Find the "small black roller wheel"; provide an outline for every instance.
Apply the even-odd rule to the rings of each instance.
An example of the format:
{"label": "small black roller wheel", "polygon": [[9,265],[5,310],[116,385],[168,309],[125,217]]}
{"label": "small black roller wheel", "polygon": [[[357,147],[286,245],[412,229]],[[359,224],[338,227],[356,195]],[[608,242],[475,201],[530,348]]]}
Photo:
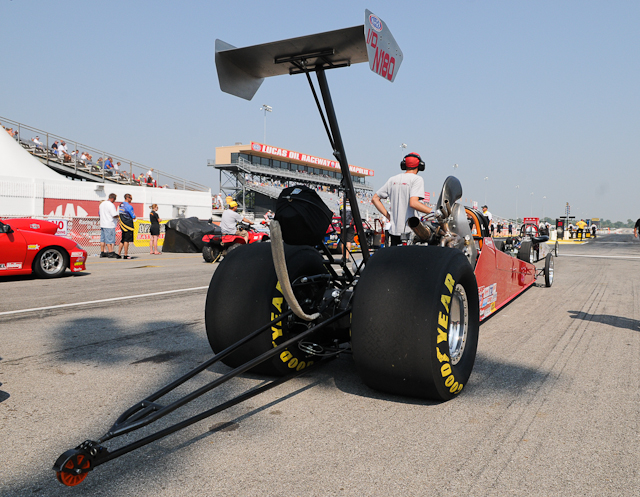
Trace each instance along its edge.
{"label": "small black roller wheel", "polygon": [[545,286],[550,288],[553,283],[554,275],[554,261],[553,256],[550,252],[546,255],[545,262],[544,272],[545,280]]}
{"label": "small black roller wheel", "polygon": [[[271,253],[271,243],[255,243],[248,245],[237,244],[228,249],[227,254],[213,275],[206,298],[205,321],[207,335],[214,354],[221,351],[273,320],[288,309],[276,275]],[[249,342],[223,360],[229,367],[237,367],[258,356],[307,329],[307,322],[301,323],[298,318],[289,317],[285,319]],[[285,253],[289,275],[292,282],[301,277],[328,273],[319,252],[311,247],[285,245]],[[290,347],[279,355],[253,368],[252,372],[275,375],[281,375],[310,366],[315,359],[296,347]],[[315,312],[324,294],[324,286],[310,284],[293,288],[297,298],[306,314]]]}
{"label": "small black roller wheel", "polygon": [[521,244],[520,248],[518,252],[517,258],[526,262],[533,263],[535,262],[535,254],[532,241],[530,240],[523,240]]}
{"label": "small black roller wheel", "polygon": [[455,249],[429,246],[388,247],[371,258],[356,287],[354,294],[352,320],[352,346],[355,363],[364,382],[374,389],[394,394],[444,401],[456,396],[468,382],[475,362],[479,328],[479,308],[478,289],[473,269],[461,251]]}
{"label": "small black roller wheel", "polygon": [[205,245],[202,250],[203,260],[208,263],[212,263],[217,260],[221,252],[219,247],[215,246]]}
{"label": "small black roller wheel", "polygon": [[54,278],[62,276],[69,265],[67,252],[63,249],[59,247],[46,247],[37,254],[34,260],[33,267],[34,272],[41,278]]}

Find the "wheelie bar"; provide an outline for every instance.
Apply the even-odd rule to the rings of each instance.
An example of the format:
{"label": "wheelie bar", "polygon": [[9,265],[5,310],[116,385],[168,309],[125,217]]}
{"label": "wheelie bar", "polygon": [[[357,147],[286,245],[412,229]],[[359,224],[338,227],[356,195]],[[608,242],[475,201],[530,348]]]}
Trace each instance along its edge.
{"label": "wheelie bar", "polygon": [[134,431],[151,423],[235,377],[278,355],[287,348],[296,344],[320,329],[352,312],[350,307],[284,342],[278,346],[236,368],[224,375],[167,406],[156,404],[156,400],[232,352],[276,323],[293,313],[289,311],[285,312],[276,319],[229,347],[185,375],[133,406],[122,414],[106,434],[96,441],[87,440],[78,446],[63,453],[56,461],[53,467],[60,482],[69,486],[77,485],[85,478],[87,473],[98,466],[191,425],[240,403],[313,369],[329,359],[321,359],[312,366],[274,380],[260,387],[250,390],[201,413],[170,426],[148,436],[110,452],[101,444],[112,438]]}

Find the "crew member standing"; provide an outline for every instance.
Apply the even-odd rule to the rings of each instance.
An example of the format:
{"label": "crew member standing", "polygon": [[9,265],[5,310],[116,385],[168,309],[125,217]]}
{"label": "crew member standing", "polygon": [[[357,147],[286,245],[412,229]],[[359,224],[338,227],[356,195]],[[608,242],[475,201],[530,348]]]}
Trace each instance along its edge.
{"label": "crew member standing", "polygon": [[[132,201],[132,196],[128,193],[124,195],[125,201],[121,203],[118,210],[122,235],[121,241],[118,248],[118,253],[116,257],[117,258],[131,259],[128,253],[129,243],[133,242],[135,226],[133,225],[136,218],[133,207],[130,202]],[[124,247],[124,256],[121,256],[121,252]]]}
{"label": "crew member standing", "polygon": [[[401,235],[412,233],[406,221],[417,214],[415,210],[429,215],[431,209],[419,201],[424,197],[424,182],[422,177],[418,176],[418,172],[425,170],[425,164],[418,153],[410,153],[404,157],[400,165],[403,172],[390,178],[385,184],[372,198],[372,202],[378,211],[390,221],[389,233],[390,237],[390,244],[394,246],[401,244]],[[380,199],[389,199],[391,206],[391,213],[386,209]]]}

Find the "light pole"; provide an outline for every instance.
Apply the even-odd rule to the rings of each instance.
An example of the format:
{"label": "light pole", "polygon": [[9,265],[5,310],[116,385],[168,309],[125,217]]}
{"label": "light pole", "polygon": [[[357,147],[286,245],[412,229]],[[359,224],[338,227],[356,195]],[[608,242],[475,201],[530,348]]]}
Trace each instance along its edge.
{"label": "light pole", "polygon": [[533,217],[533,198],[534,192],[531,192],[531,211],[530,216]]}
{"label": "light pole", "polygon": [[486,177],[484,177],[485,184],[485,188],[484,205],[488,204],[487,203],[487,183],[485,182],[488,182],[489,178],[487,175]]}
{"label": "light pole", "polygon": [[516,194],[516,216],[515,223],[517,226],[518,216],[518,212],[517,214],[518,208],[518,196],[520,185],[516,185],[515,187],[517,191]]}
{"label": "light pole", "polygon": [[258,110],[264,111],[264,138],[263,143],[267,144],[266,143],[266,127],[267,129],[266,118],[267,112],[272,112],[272,107],[268,105],[264,104],[263,103],[262,107]]}
{"label": "light pole", "polygon": [[402,143],[400,146],[403,159],[405,155],[405,149],[407,148],[407,144],[405,143]]}

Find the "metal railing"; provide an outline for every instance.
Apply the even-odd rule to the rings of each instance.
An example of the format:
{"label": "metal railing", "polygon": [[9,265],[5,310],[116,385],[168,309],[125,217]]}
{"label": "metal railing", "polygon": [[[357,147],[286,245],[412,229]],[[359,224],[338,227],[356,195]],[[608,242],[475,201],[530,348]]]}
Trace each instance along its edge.
{"label": "metal railing", "polygon": [[[147,180],[146,174],[150,167],[97,148],[93,147],[0,116],[0,122],[7,129],[13,128],[17,133],[16,139],[26,150],[43,163],[59,172],[71,174],[91,181],[102,182],[106,181],[122,184],[145,185]],[[210,187],[161,171],[154,168],[153,177],[156,186],[162,186],[174,189],[196,191],[210,191]],[[66,142],[68,149],[66,154],[56,154],[50,147],[56,142]],[[120,170],[104,169],[104,163],[111,156],[113,165],[120,162]],[[83,152],[93,156],[91,160],[82,160],[81,156]],[[41,144],[37,144],[31,139],[38,135]],[[72,151],[78,151],[77,155]]]}

